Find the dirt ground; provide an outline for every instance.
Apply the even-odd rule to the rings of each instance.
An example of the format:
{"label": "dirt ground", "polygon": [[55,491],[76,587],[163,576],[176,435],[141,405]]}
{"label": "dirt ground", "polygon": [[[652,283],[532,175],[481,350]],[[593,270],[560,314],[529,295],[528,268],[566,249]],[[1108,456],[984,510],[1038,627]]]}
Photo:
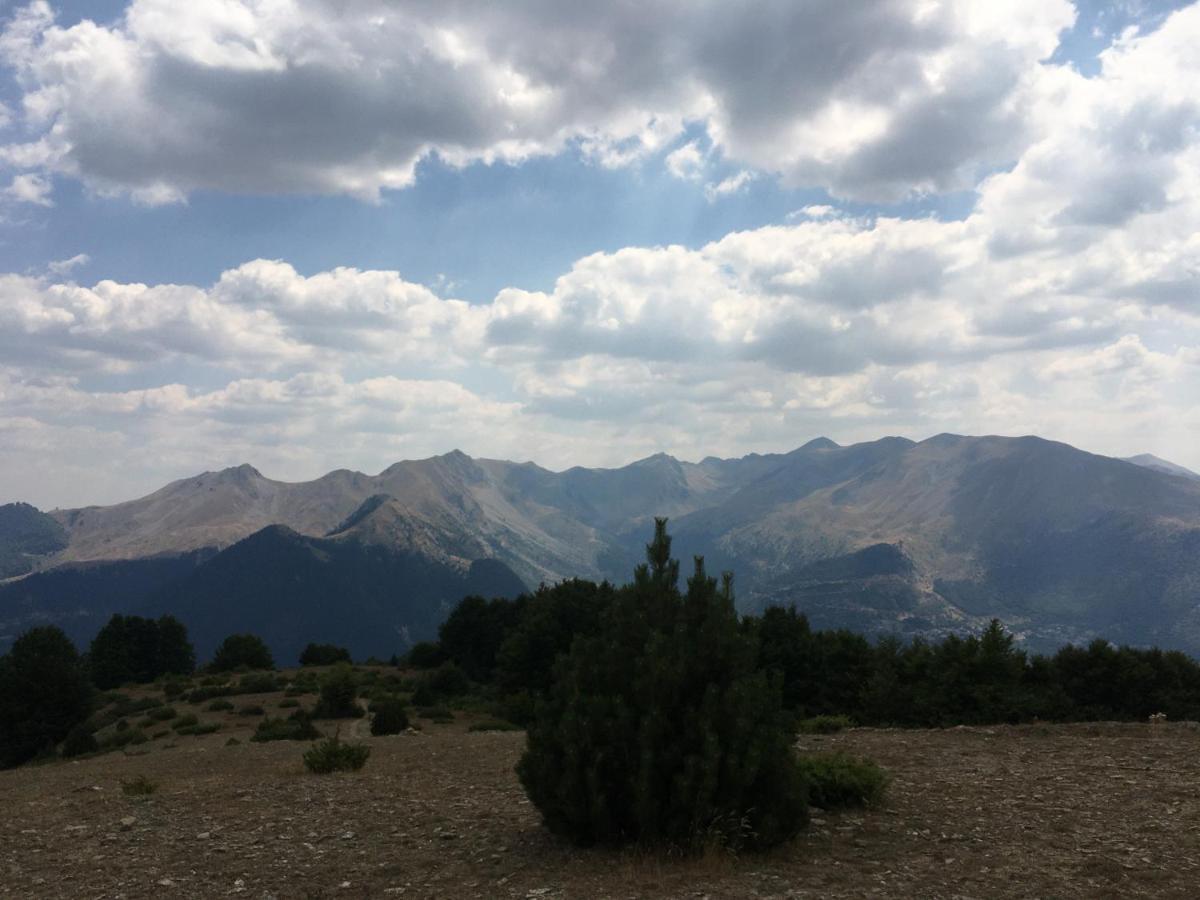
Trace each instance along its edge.
{"label": "dirt ground", "polygon": [[[545,833],[512,772],[524,740],[522,733],[468,733],[468,716],[448,725],[423,724],[422,734],[367,739],[373,751],[365,770],[352,775],[312,776],[301,767],[302,743],[246,744],[252,725],[230,716],[216,735],[154,740],[142,755],[115,754],[0,773],[0,897],[73,898],[209,897],[286,898],[428,897],[454,898],[801,897],[1195,897],[1200,895],[1200,731],[1186,725],[1035,726],[919,731],[856,729],[832,736],[803,738],[802,749],[842,749],[877,759],[894,777],[886,804],[876,811],[836,815],[816,814],[810,830],[792,845],[764,856],[686,860],[574,849]],[[149,798],[125,797],[121,783],[142,774],[159,785]],[[243,743],[225,746],[232,734]]]}

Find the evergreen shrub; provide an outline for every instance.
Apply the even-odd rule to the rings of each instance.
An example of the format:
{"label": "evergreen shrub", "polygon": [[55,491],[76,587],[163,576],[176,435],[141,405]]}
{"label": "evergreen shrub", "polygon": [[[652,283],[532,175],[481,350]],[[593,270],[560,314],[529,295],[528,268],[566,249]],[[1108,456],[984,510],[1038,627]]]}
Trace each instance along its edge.
{"label": "evergreen shrub", "polygon": [[401,734],[410,726],[405,705],[400,700],[393,698],[376,701],[372,706],[373,718],[371,722],[371,733],[376,736]]}
{"label": "evergreen shrub", "polygon": [[358,771],[364,766],[370,754],[370,747],[364,744],[343,743],[337,734],[315,744],[303,756],[304,764],[309,771],[315,774],[328,774],[338,771]]}
{"label": "evergreen shrub", "polygon": [[883,798],[889,777],[878,765],[869,760],[858,759],[842,752],[803,755],[800,759],[800,769],[809,791],[809,802],[814,806],[827,810],[878,805]]}
{"label": "evergreen shrub", "polygon": [[678,563],[671,559],[665,519],[658,519],[653,542],[647,548],[647,564],[637,567],[633,584],[617,592],[595,635],[578,637],[556,669],[554,683],[538,706],[518,772],[522,783],[549,830],[582,844],[663,846],[697,853],[716,843],[729,850],[769,848],[795,836],[807,823],[808,793],[794,750],[794,719],[782,709],[779,681],[757,667],[757,641],[740,628],[733,601],[732,576],[726,575],[721,586],[706,574],[698,557],[685,594],[678,590]]}

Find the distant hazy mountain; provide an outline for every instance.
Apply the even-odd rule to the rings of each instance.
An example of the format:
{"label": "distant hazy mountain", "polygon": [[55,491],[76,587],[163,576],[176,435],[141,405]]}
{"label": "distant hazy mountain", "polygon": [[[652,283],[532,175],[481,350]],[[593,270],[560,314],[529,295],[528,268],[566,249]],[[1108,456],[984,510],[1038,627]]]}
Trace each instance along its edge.
{"label": "distant hazy mountain", "polygon": [[[342,634],[361,653],[370,633],[397,642],[433,626],[479,566],[488,567],[507,587],[577,576],[625,581],[640,558],[655,515],[669,515],[677,556],[705,555],[711,569],[733,569],[741,608],[754,611],[769,603],[797,603],[817,623],[881,632],[936,634],[979,626],[996,614],[1036,647],[1096,636],[1200,650],[1200,481],[1153,464],[1102,457],[1042,439],[942,435],[919,443],[895,437],[844,447],[820,438],[789,453],[684,462],[660,454],[617,469],[572,468],[558,474],[535,465],[449,455],[395,464],[376,476],[340,470],[308,483],[273,482],[248,465],[177,481],[147,497],[119,505],[54,512],[69,542],[40,560],[47,573],[23,579],[33,585],[63,567],[105,562],[219,553],[154,595],[154,609],[195,611],[196,621],[224,636],[236,621],[256,623],[283,647],[286,595],[302,598],[306,642]],[[346,631],[322,611],[345,598],[372,629]],[[6,614],[20,582],[0,586],[0,623],[16,621]],[[386,593],[396,572],[430,590]]]}
{"label": "distant hazy mountain", "polygon": [[1125,461],[1169,474],[1176,475],[1194,480],[1200,481],[1200,474],[1184,467],[1148,453],[1126,458]]}

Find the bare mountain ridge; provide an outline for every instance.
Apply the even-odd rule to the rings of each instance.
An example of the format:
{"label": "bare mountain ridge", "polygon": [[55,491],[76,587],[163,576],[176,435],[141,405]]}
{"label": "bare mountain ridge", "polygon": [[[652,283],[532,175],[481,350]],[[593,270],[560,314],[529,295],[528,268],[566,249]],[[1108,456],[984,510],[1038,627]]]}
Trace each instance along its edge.
{"label": "bare mountain ridge", "polygon": [[1200,473],[1148,453],[1144,453],[1131,457],[1126,457],[1125,461],[1169,474],[1200,481]]}
{"label": "bare mountain ridge", "polygon": [[462,572],[477,560],[494,560],[511,568],[527,585],[573,576],[625,580],[640,557],[653,515],[670,515],[677,556],[703,554],[713,568],[733,568],[743,609],[795,601],[821,625],[846,625],[870,631],[935,634],[972,627],[997,614],[1033,643],[1054,644],[1101,634],[1133,642],[1200,648],[1200,483],[1154,467],[1095,455],[1044,439],[940,435],[918,443],[895,437],[843,447],[821,438],[788,453],[683,462],[662,453],[620,468],[548,470],[533,464],[471,458],[459,452],[392,465],[376,476],[340,470],[306,483],[273,482],[248,465],[180,480],[138,501],[53,513],[69,534],[68,548],[43,562],[50,566],[81,560],[133,559],[230,546],[269,525],[282,524],[304,537],[390,548]]}

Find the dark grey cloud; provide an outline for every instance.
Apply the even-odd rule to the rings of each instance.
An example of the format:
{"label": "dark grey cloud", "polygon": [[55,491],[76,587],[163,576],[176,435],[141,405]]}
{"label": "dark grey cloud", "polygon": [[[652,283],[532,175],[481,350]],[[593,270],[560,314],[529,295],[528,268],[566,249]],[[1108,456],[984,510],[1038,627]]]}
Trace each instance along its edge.
{"label": "dark grey cloud", "polygon": [[198,188],[255,193],[297,192],[348,193],[366,197],[408,184],[418,160],[434,152],[456,163],[555,153],[574,140],[609,164],[664,147],[690,121],[706,122],[718,152],[796,183],[822,185],[847,196],[896,198],[912,190],[955,185],[980,165],[1010,159],[1025,98],[1021,79],[1072,14],[1066,0],[1021,0],[1004,30],[969,9],[900,0],[723,3],[716,0],[646,0],[638,3],[578,4],[544,0],[510,3],[456,0],[438,3],[302,0],[293,5],[217,4],[181,7],[172,0],[132,0],[124,19],[107,29],[84,22],[66,30],[52,27],[50,9],[40,0],[15,16],[3,39],[5,54],[41,118],[29,124],[47,140],[0,152],[33,167],[73,175],[102,190],[130,191],[150,202],[177,199]]}

